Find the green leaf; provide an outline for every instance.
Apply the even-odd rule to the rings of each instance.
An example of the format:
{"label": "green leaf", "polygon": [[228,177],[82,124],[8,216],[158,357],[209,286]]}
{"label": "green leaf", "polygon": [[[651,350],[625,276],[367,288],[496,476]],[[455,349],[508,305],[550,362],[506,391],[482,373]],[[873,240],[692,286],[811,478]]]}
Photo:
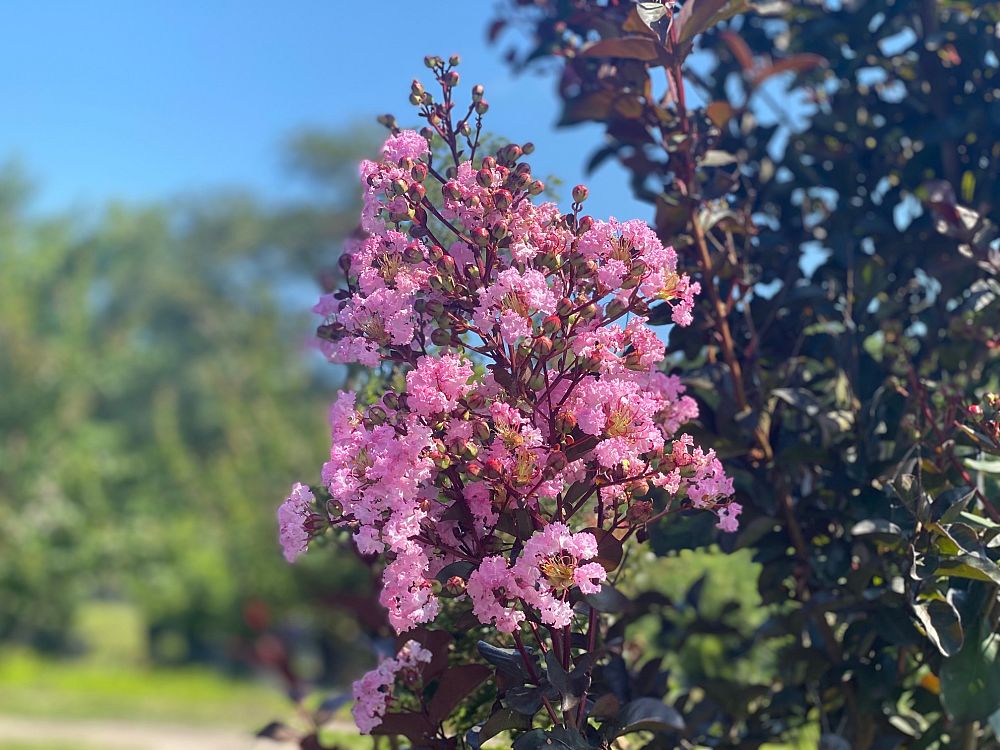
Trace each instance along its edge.
{"label": "green leaf", "polygon": [[653,731],[683,731],[685,725],[680,713],[674,708],[663,703],[659,700],[647,697],[643,697],[630,702],[623,707],[618,717],[607,730],[609,738],[613,739],[629,733],[646,730]]}
{"label": "green leaf", "polygon": [[511,730],[518,730],[531,729],[531,718],[510,708],[501,708],[492,714],[488,720],[481,727],[476,735],[477,742],[481,744],[494,737],[501,732]]}
{"label": "green leaf", "polygon": [[687,0],[675,18],[675,22],[678,27],[678,38],[681,43],[689,42],[696,36],[706,30],[738,14],[750,10],[752,6],[747,0]]}
{"label": "green leaf", "polygon": [[594,594],[587,594],[583,595],[583,599],[592,607],[599,612],[612,613],[619,613],[623,612],[628,608],[630,603],[627,597],[626,597],[611,584],[605,583],[602,586],[600,591]]}
{"label": "green leaf", "polygon": [[948,490],[940,494],[933,502],[931,508],[931,518],[942,523],[947,524],[957,519],[958,515],[964,510],[969,500],[974,494],[974,489],[967,486],[960,486]]}
{"label": "green leaf", "polygon": [[892,544],[899,543],[903,539],[902,529],[897,525],[886,519],[867,519],[859,522],[854,525],[851,530],[852,536],[871,536],[884,543]]}
{"label": "green leaf", "polygon": [[[496,647],[484,641],[477,641],[477,649],[482,657],[505,675],[518,679],[527,679],[529,676],[520,653],[514,649]],[[532,654],[529,649],[529,656]]]}
{"label": "green leaf", "polygon": [[957,610],[950,601],[935,598],[925,601],[914,602],[912,606],[917,618],[923,626],[929,638],[943,655],[947,657],[953,656],[959,652],[964,642],[964,635],[960,616]]}
{"label": "green leaf", "polygon": [[661,47],[656,41],[648,37],[637,36],[630,37],[602,39],[584,48],[580,55],[584,57],[597,57],[631,59],[649,62],[659,59],[661,55]]}
{"label": "green leaf", "polygon": [[1000,710],[1000,634],[991,632],[989,618],[977,617],[974,625],[968,629],[964,647],[957,655],[944,661],[940,670],[942,704],[953,720],[959,723],[985,720]]}
{"label": "green leaf", "polygon": [[942,560],[937,570],[937,574],[990,582],[1000,585],[1000,566],[988,559],[979,555],[969,554],[963,554]]}
{"label": "green leaf", "polygon": [[975,471],[994,474],[1000,474],[1000,459],[986,459],[980,460],[968,458],[964,461],[967,467]]}

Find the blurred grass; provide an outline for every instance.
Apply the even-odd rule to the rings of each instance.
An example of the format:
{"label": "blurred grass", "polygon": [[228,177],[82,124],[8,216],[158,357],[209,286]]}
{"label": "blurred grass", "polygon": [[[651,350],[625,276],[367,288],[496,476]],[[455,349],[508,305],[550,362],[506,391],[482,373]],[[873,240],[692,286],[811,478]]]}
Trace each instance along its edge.
{"label": "blurred grass", "polygon": [[277,689],[261,684],[227,678],[204,668],[146,668],[134,665],[97,662],[90,659],[50,659],[25,651],[6,651],[0,657],[0,713],[22,717],[78,719],[117,719],[208,724],[253,729],[290,710]]}
{"label": "blurred grass", "polygon": [[134,607],[116,602],[92,602],[81,608],[73,634],[83,651],[82,656],[61,658],[43,656],[27,649],[0,649],[0,715],[54,719],[110,719],[224,726],[254,729],[290,711],[279,687],[260,681],[232,679],[207,667],[153,667],[145,661],[146,648],[142,622]]}

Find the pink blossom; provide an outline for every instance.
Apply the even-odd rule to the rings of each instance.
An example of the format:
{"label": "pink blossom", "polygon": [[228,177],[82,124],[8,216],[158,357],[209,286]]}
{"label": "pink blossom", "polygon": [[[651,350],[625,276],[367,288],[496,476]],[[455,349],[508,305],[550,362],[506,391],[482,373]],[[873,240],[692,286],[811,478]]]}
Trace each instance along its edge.
{"label": "pink blossom", "polygon": [[421,664],[429,663],[434,655],[414,640],[409,640],[402,647],[395,658],[388,658],[382,661],[376,669],[370,671],[352,685],[354,704],[352,708],[352,715],[361,734],[368,734],[382,723],[383,717],[392,698],[392,689],[398,676],[405,672],[418,673]]}
{"label": "pink blossom", "polygon": [[290,564],[306,551],[310,537],[306,524],[312,505],[315,501],[315,497],[308,487],[300,483],[295,483],[290,494],[278,509],[279,539],[286,559]]}
{"label": "pink blossom", "polygon": [[455,355],[447,354],[437,357],[423,356],[418,359],[416,367],[406,375],[407,389],[411,399],[409,403],[411,410],[424,417],[451,411],[457,403],[458,399],[467,393],[470,388],[468,382],[472,376],[472,367]]}
{"label": "pink blossom", "polygon": [[428,143],[418,132],[411,130],[402,130],[387,139],[382,148],[382,154],[389,162],[398,162],[404,159],[416,160],[429,153]]}

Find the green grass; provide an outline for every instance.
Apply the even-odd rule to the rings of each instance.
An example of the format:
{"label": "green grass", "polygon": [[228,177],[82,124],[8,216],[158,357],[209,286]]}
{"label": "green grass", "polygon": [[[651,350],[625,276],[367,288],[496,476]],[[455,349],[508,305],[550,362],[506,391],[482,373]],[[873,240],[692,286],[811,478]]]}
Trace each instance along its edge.
{"label": "green grass", "polygon": [[128,719],[132,720],[195,723],[252,728],[287,713],[290,709],[277,688],[249,682],[233,680],[201,668],[154,669],[84,660],[57,660],[42,658],[27,651],[0,653],[0,692],[3,696],[1,711],[6,714],[23,717],[82,719]]}

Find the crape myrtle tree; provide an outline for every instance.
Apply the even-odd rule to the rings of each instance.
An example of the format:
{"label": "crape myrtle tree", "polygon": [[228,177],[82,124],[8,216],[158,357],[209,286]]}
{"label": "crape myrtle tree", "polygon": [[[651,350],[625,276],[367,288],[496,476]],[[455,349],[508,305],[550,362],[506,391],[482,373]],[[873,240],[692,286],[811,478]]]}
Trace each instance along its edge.
{"label": "crape myrtle tree", "polygon": [[[638,671],[623,658],[626,612],[661,603],[654,594],[633,604],[615,585],[632,547],[648,539],[650,529],[685,511],[705,516],[718,533],[735,532],[741,508],[715,451],[700,447],[686,429],[698,410],[677,376],[664,373],[665,343],[646,323],[652,307],[667,306],[672,324],[689,327],[699,285],[677,268],[677,255],[644,221],[597,220],[583,213],[588,188],[574,187],[569,211],[535,199],[546,190],[526,161],[530,144],[483,148],[484,91],[475,85],[469,102],[458,102],[458,58],[428,57],[434,87],[414,81],[410,98],[427,124],[420,132],[398,128],[391,117],[381,160],[361,163],[361,233],[345,247],[340,263],[346,283],[318,302],[322,347],[332,362],[365,364],[379,375],[367,392],[340,392],[329,413],[332,449],[316,486],[296,484],[277,513],[285,558],[294,562],[317,538],[350,534],[358,552],[384,567],[379,600],[399,641],[390,655],[353,685],[353,715],[361,732],[405,737],[419,748],[477,747],[502,731],[512,732],[514,747],[610,747],[617,738],[644,730],[673,738],[684,731],[684,719],[662,696],[665,675],[657,669]],[[288,728],[272,724],[264,734],[285,738]],[[314,748],[319,740],[311,730],[299,743]]]}
{"label": "crape myrtle tree", "polygon": [[[656,2],[523,0],[505,4],[489,33],[514,43],[506,57],[515,67],[556,70],[564,126],[592,120],[606,126],[589,167],[615,158],[628,170],[635,196],[649,202],[656,233],[677,249],[679,269],[701,285],[692,326],[673,328],[669,341],[689,392],[700,406],[698,440],[717,449],[744,509],[742,528],[723,545],[750,549],[762,567],[758,586],[771,617],[760,627],[719,636],[733,665],[764,651],[777,654],[773,672],[753,675],[737,670],[696,686],[676,676],[670,687],[693,746],[752,747],[818,727],[827,748],[995,747],[1000,726],[1000,657],[997,632],[1000,495],[997,491],[996,399],[1000,332],[997,230],[1000,105],[997,4],[938,0],[751,3],[689,0],[678,8]],[[653,548],[664,555],[716,539],[700,517],[651,528]],[[691,634],[676,622],[660,638],[668,648]],[[670,308],[652,306],[650,324],[668,320]]]}

